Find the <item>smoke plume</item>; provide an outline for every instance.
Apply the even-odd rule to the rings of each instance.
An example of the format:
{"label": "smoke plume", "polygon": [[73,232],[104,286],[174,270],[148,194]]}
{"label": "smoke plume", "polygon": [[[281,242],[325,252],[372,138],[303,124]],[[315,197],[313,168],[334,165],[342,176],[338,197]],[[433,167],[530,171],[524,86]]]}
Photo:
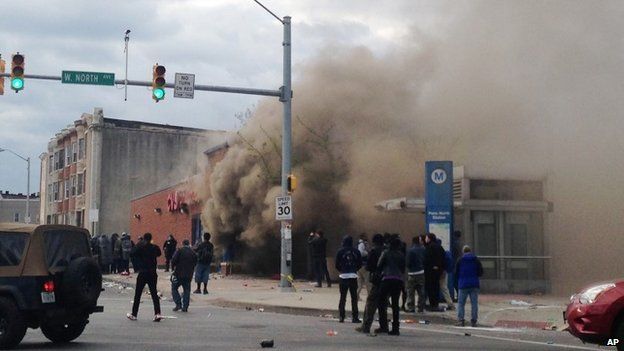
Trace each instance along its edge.
{"label": "smoke plume", "polygon": [[[546,186],[546,199],[553,202],[555,211],[546,218],[546,245],[553,258],[551,274],[555,289],[561,291],[581,286],[588,278],[612,278],[614,262],[624,263],[620,254],[600,251],[594,239],[612,240],[622,247],[624,220],[614,214],[624,209],[622,193],[624,178],[614,175],[624,173],[624,143],[617,132],[623,130],[623,38],[620,33],[624,7],[620,2],[582,2],[484,1],[451,8],[445,23],[435,34],[425,34],[416,27],[402,45],[380,56],[365,47],[341,48],[329,46],[303,65],[294,86],[293,115],[293,172],[300,179],[300,187],[294,194],[295,219],[294,234],[295,254],[305,255],[305,239],[312,228],[322,227],[336,246],[341,235],[380,231],[399,232],[406,237],[422,232],[422,217],[417,215],[377,213],[373,206],[377,201],[402,196],[423,196],[423,161],[431,159],[449,159],[464,167],[473,178],[543,180]],[[203,213],[203,223],[223,242],[236,242],[244,252],[244,261],[261,272],[278,272],[279,255],[279,227],[273,216],[273,198],[279,194],[282,110],[278,100],[262,100],[242,128],[225,158],[215,166],[207,182],[211,194]],[[564,277],[567,255],[572,255],[583,245],[595,251],[594,259],[577,258],[589,268]],[[596,238],[588,239],[586,233],[595,233]]]}

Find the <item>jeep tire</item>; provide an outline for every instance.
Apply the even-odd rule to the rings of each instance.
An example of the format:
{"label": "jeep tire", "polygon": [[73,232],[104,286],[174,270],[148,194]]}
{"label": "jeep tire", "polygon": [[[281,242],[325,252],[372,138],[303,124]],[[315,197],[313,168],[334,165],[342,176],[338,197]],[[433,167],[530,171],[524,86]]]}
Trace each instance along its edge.
{"label": "jeep tire", "polygon": [[41,330],[45,337],[54,343],[67,343],[72,341],[80,336],[84,330],[89,320],[83,320],[81,321],[76,321],[69,323],[59,324],[47,322],[41,325]]}
{"label": "jeep tire", "polygon": [[22,340],[26,332],[26,324],[24,319],[13,300],[5,297],[0,297],[0,349],[10,349],[16,347]]}
{"label": "jeep tire", "polygon": [[61,287],[61,292],[65,305],[72,303],[71,307],[82,307],[93,306],[96,304],[102,288],[102,275],[98,265],[94,259],[87,257],[81,257],[71,261],[64,273],[63,278],[63,283]]}

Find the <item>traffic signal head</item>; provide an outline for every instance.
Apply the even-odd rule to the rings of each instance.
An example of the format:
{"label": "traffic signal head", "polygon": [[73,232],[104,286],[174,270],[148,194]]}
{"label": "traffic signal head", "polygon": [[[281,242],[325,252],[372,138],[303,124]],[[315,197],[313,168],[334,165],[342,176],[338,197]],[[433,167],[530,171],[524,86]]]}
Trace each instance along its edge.
{"label": "traffic signal head", "polygon": [[166,70],[164,66],[156,64],[153,68],[152,94],[152,98],[157,102],[164,99],[165,95],[165,82],[166,84],[165,76]]}
{"label": "traffic signal head", "polygon": [[18,53],[12,56],[11,69],[11,77],[10,75],[11,83],[11,88],[17,92],[23,89],[24,85],[24,70],[25,60],[24,55]]}
{"label": "traffic signal head", "polygon": [[287,189],[289,193],[293,193],[297,186],[297,179],[294,175],[290,174],[287,179]]}

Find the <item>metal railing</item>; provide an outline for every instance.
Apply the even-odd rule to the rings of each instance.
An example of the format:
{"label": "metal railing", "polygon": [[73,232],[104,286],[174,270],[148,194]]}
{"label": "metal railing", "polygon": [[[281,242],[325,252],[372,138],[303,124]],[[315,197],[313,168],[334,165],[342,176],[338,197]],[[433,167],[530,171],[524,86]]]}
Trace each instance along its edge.
{"label": "metal railing", "polygon": [[483,279],[515,280],[545,280],[549,279],[549,266],[546,262],[552,258],[551,256],[478,256],[483,266],[484,272]]}

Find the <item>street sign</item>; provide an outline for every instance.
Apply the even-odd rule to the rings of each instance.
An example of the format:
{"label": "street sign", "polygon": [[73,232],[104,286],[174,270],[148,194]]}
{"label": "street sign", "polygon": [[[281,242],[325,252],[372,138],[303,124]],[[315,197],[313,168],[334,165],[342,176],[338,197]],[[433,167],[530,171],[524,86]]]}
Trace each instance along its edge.
{"label": "street sign", "polygon": [[194,94],[195,84],[194,86],[195,74],[176,73],[175,75],[174,98],[181,98],[194,99]]}
{"label": "street sign", "polygon": [[113,86],[114,84],[115,77],[114,73],[91,72],[71,71],[62,71],[61,79],[62,83],[71,84],[101,85],[106,85]]}
{"label": "street sign", "polygon": [[276,197],[276,220],[293,220],[292,213],[292,203],[291,196],[285,196],[281,197]]}

